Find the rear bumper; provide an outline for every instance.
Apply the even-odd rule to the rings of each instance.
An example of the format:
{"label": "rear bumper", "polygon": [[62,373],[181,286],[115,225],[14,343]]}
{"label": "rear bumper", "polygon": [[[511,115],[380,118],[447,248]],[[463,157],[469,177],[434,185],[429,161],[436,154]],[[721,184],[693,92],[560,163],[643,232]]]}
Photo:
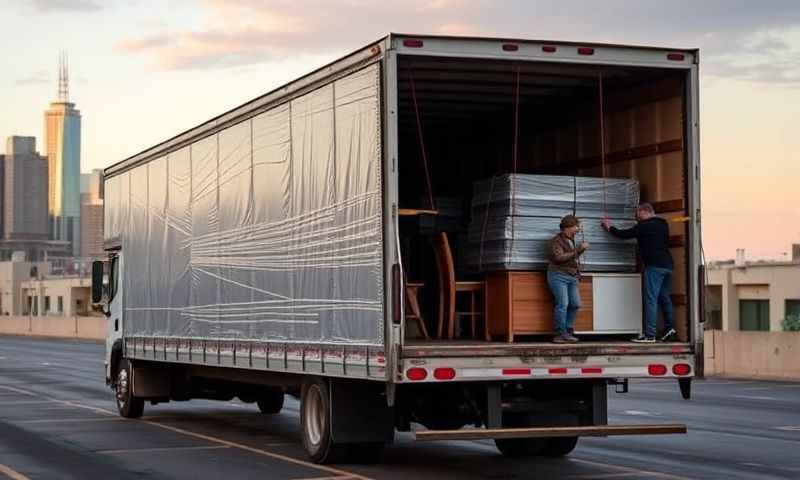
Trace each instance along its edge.
{"label": "rear bumper", "polygon": [[684,434],[688,431],[684,424],[662,424],[660,425],[613,425],[566,427],[536,427],[528,428],[494,429],[431,430],[415,431],[415,439],[419,441],[454,440],[506,439],[515,438],[543,438],[593,436],[597,437],[631,435],[674,434]]}
{"label": "rear bumper", "polygon": [[695,357],[689,354],[650,354],[648,355],[609,355],[528,357],[520,356],[485,357],[449,357],[405,358],[401,360],[401,367],[397,381],[401,383],[426,383],[489,381],[538,380],[617,378],[692,378],[695,372]]}

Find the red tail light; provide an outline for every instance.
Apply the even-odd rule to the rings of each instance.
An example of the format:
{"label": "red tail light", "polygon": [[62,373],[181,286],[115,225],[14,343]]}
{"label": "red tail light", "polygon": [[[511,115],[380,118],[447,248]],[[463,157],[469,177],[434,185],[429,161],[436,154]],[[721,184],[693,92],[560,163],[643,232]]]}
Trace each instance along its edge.
{"label": "red tail light", "polygon": [[601,374],[603,373],[603,369],[599,367],[586,367],[581,369],[581,373],[584,374]]}
{"label": "red tail light", "polygon": [[456,375],[456,371],[452,368],[436,368],[434,371],[434,378],[438,380],[450,380],[454,379]]}
{"label": "red tail light", "polygon": [[652,364],[648,366],[648,371],[649,375],[656,376],[661,376],[666,375],[667,371],[667,367],[665,365],[657,364]]}
{"label": "red tail light", "polygon": [[586,47],[581,47],[576,51],[581,55],[593,55],[595,52],[594,48]]}
{"label": "red tail light", "polygon": [[682,61],[685,59],[685,55],[680,53],[671,53],[667,54],[667,59],[673,61]]}
{"label": "red tail light", "polygon": [[689,375],[691,373],[691,369],[690,365],[680,363],[682,364],[675,364],[672,369],[674,375],[681,376]]}
{"label": "red tail light", "polygon": [[427,371],[423,368],[416,367],[406,370],[406,377],[410,380],[415,381],[419,381],[423,380],[427,378]]}
{"label": "red tail light", "polygon": [[542,46],[542,51],[546,53],[554,53],[557,51],[557,47],[553,46]]}
{"label": "red tail light", "polygon": [[568,372],[567,368],[561,367],[557,367],[559,368],[549,368],[548,372],[550,373],[548,374],[567,374]]}
{"label": "red tail light", "polygon": [[507,368],[502,370],[502,374],[505,375],[530,375],[531,373],[531,369],[529,368]]}
{"label": "red tail light", "polygon": [[515,44],[503,44],[502,46],[502,50],[508,52],[515,52],[519,50],[519,46]]}
{"label": "red tail light", "polygon": [[403,45],[406,47],[411,48],[422,48],[424,44],[422,40],[416,39],[407,39],[403,41]]}

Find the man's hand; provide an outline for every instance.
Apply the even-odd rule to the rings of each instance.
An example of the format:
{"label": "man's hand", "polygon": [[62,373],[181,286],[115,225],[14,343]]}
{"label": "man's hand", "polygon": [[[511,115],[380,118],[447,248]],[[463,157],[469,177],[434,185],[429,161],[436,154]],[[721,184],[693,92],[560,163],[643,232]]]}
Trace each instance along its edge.
{"label": "man's hand", "polygon": [[582,242],[577,246],[577,250],[580,255],[589,249],[589,243],[587,242]]}
{"label": "man's hand", "polygon": [[601,224],[603,228],[607,231],[609,231],[612,226],[612,224],[611,220],[607,218],[603,218],[601,221]]}

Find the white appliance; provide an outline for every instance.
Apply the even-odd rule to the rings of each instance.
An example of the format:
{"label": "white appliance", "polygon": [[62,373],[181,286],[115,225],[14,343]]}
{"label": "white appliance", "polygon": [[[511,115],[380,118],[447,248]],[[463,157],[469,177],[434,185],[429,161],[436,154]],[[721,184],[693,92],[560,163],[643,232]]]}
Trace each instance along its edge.
{"label": "white appliance", "polygon": [[642,281],[641,274],[599,273],[586,274],[592,277],[593,309],[593,331],[585,333],[604,334],[636,334],[642,332]]}

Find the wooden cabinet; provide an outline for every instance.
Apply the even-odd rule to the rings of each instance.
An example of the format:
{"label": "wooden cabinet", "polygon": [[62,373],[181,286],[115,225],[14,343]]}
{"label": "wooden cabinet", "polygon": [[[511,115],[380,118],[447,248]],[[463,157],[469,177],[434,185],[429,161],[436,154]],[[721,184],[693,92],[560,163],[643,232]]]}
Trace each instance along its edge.
{"label": "wooden cabinet", "polygon": [[[502,337],[513,343],[515,335],[540,335],[553,333],[553,301],[546,279],[546,272],[522,272],[502,271],[487,274],[486,291],[486,305],[489,334],[494,337]],[[591,277],[582,277],[579,288],[582,304],[575,321],[575,332],[589,332],[593,330],[593,322],[592,281]]]}

